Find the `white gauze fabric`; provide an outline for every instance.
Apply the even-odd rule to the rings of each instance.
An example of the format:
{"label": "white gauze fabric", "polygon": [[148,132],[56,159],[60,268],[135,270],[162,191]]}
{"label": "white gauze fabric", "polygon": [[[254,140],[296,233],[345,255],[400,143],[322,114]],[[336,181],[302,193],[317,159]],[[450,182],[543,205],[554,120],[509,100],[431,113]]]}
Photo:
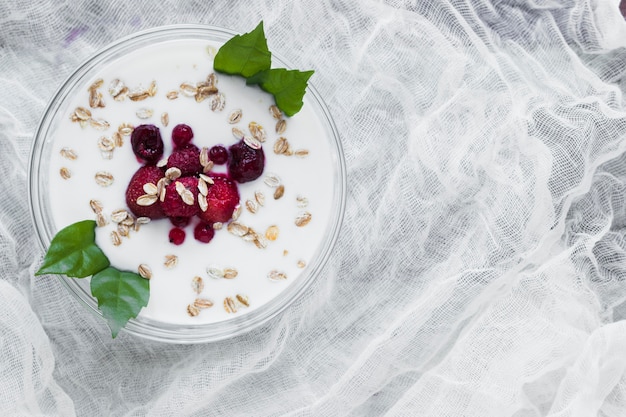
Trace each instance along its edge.
{"label": "white gauze fabric", "polygon": [[[626,416],[626,110],[626,27],[616,0],[380,1],[314,0],[204,1],[4,1],[0,3],[0,152],[2,196],[0,200],[0,416],[508,416]],[[316,70],[312,80],[326,101],[340,131],[348,166],[348,192],[345,222],[331,259],[307,293],[277,318],[248,334],[218,343],[182,347],[145,341],[123,333],[113,341],[104,322],[86,311],[54,277],[33,277],[42,257],[29,214],[27,194],[28,156],[37,122],[57,87],[81,61],[120,36],[167,23],[205,23],[247,32],[263,19],[270,47],[299,68]]]}

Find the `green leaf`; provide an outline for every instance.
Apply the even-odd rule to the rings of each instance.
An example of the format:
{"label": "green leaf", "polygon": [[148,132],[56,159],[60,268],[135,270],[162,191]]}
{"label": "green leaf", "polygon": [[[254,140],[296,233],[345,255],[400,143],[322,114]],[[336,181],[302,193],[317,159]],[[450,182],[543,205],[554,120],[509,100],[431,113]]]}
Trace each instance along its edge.
{"label": "green leaf", "polygon": [[120,271],[113,267],[109,267],[95,274],[91,279],[91,294],[98,299],[98,307],[107,321],[112,333],[112,337],[115,338],[120,330],[125,326],[129,319],[136,317],[139,313],[141,309],[147,305],[150,291],[148,280],[133,272]]}
{"label": "green leaf", "polygon": [[303,98],[307,85],[307,81],[315,71],[308,71],[290,70],[282,69],[272,69],[261,71],[247,79],[247,84],[257,84],[265,91],[273,95],[277,106],[288,116],[292,116],[298,112],[303,106]]}
{"label": "green leaf", "polygon": [[64,274],[70,277],[81,278],[92,275],[91,282],[91,293],[98,301],[98,306],[111,328],[113,339],[117,336],[121,328],[125,326],[129,319],[137,316],[143,306],[147,305],[149,297],[149,281],[135,273],[118,270],[110,266],[110,262],[95,242],[95,235],[96,221],[87,220],[75,223],[63,229],[56,234],[52,241],[41,268],[37,271],[35,275],[50,274]]}
{"label": "green leaf", "polygon": [[214,59],[214,69],[220,72],[248,77],[260,71],[271,68],[271,54],[268,49],[263,27],[262,20],[253,31],[242,35],[236,35],[224,44],[219,50]]}
{"label": "green leaf", "polygon": [[46,254],[42,265],[35,275],[52,274],[64,274],[69,277],[82,278],[92,275],[102,270],[110,265],[109,261],[102,251],[95,243],[95,232],[96,222],[91,220],[86,220],[75,223],[66,227],[58,232],[53,239]]}

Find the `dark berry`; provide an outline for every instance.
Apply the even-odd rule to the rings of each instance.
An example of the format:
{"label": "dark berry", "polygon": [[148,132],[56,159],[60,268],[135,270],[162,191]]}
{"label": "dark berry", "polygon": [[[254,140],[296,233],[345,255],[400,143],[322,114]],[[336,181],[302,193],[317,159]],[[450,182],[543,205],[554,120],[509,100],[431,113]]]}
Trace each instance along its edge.
{"label": "dark berry", "polygon": [[[197,200],[198,192],[198,178],[194,177],[181,177],[176,180],[171,182],[166,188],[164,201],[160,204],[166,216],[170,217],[191,217],[197,214],[200,210]],[[191,195],[194,198],[192,204],[187,204],[181,197],[181,193],[187,194]],[[176,187],[180,188],[180,194]]]}
{"label": "dark berry", "polygon": [[194,231],[194,238],[199,241],[205,243],[209,243],[214,236],[215,232],[213,226],[209,223],[204,222],[200,222],[195,226]]}
{"label": "dark berry", "polygon": [[167,160],[167,168],[176,167],[180,169],[183,176],[191,176],[202,172],[203,168],[200,162],[200,151],[194,144],[188,144],[174,150]]}
{"label": "dark berry", "polygon": [[188,225],[190,221],[190,218],[188,217],[176,216],[178,217],[170,217],[169,219],[172,225],[178,227],[184,227]]}
{"label": "dark berry", "polygon": [[155,166],[141,166],[135,173],[131,179],[127,187],[125,196],[127,205],[131,212],[137,217],[148,217],[152,219],[156,219],[166,217],[158,200],[149,205],[139,205],[136,201],[146,193],[143,187],[146,183],[151,183],[156,186],[159,180],[164,177],[163,171],[159,168]]}
{"label": "dark berry", "polygon": [[193,132],[191,127],[185,124],[178,124],[173,128],[172,133],[172,139],[174,148],[182,147],[190,143],[193,138]]}
{"label": "dark berry", "polygon": [[149,164],[155,164],[163,155],[164,146],[159,129],[159,128],[153,125],[145,124],[134,127],[131,137],[131,143],[133,151],[137,158]]}
{"label": "dark berry", "polygon": [[262,148],[258,149],[254,149],[245,144],[245,143],[242,139],[241,141],[229,147],[228,171],[232,179],[240,183],[252,181],[258,178],[262,175],[264,167],[264,153]]}
{"label": "dark berry", "polygon": [[225,146],[217,145],[212,147],[209,151],[209,159],[217,165],[221,165],[226,163],[228,159],[228,152]]}
{"label": "dark berry", "polygon": [[225,222],[229,221],[232,217],[233,212],[235,208],[239,203],[240,198],[238,190],[237,184],[224,175],[218,174],[211,174],[209,175],[213,180],[214,184],[209,186],[206,198],[208,205],[208,210],[199,212],[199,216],[205,223]]}
{"label": "dark berry", "polygon": [[169,241],[174,244],[176,245],[180,245],[184,242],[186,235],[185,231],[179,227],[175,227],[170,230],[169,235]]}

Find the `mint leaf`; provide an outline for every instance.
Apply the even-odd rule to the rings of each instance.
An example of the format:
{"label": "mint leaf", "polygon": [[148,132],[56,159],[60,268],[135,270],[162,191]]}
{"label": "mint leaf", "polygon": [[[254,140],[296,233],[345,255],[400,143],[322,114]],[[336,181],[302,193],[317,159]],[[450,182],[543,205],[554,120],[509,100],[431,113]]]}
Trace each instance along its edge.
{"label": "mint leaf", "polygon": [[95,232],[96,222],[91,220],[86,220],[75,223],[66,227],[58,232],[53,239],[46,254],[42,265],[35,275],[52,274],[63,274],[69,277],[82,278],[92,275],[102,270],[110,265],[109,261],[102,251],[95,243]]}
{"label": "mint leaf", "polygon": [[315,71],[310,71],[288,70],[282,69],[270,69],[259,72],[248,78],[246,82],[248,85],[257,84],[265,91],[273,95],[277,106],[288,116],[292,116],[298,112],[303,106],[303,98],[307,85],[307,81]]}
{"label": "mint leaf", "polygon": [[92,220],[87,220],[75,223],[63,229],[56,234],[52,241],[41,268],[37,271],[35,275],[50,274],[64,274],[69,277],[82,278],[91,275],[91,293],[98,301],[98,306],[107,321],[112,332],[112,338],[116,337],[120,329],[125,326],[129,319],[137,316],[142,307],[147,305],[149,297],[149,281],[135,273],[118,270],[110,266],[110,262],[95,242],[95,234],[96,222]]}
{"label": "mint leaf", "polygon": [[125,326],[129,319],[137,316],[141,309],[147,305],[149,297],[149,281],[136,273],[124,271],[120,271],[113,267],[109,267],[95,274],[91,279],[91,294],[98,299],[98,307],[102,312],[104,317],[107,321],[112,333],[112,337],[115,338],[120,330]]}
{"label": "mint leaf", "polygon": [[254,30],[246,34],[234,36],[221,47],[215,57],[213,65],[216,71],[245,77],[248,85],[257,84],[264,90],[272,94],[278,107],[288,116],[294,116],[303,106],[302,100],[307,86],[307,82],[314,71],[304,71],[280,69],[271,69],[271,54],[268,49],[263,27],[263,20]]}
{"label": "mint leaf", "polygon": [[262,20],[253,31],[242,35],[236,35],[224,44],[219,50],[214,59],[214,69],[220,72],[248,77],[262,70],[269,69],[271,65],[271,54],[268,49],[263,27]]}

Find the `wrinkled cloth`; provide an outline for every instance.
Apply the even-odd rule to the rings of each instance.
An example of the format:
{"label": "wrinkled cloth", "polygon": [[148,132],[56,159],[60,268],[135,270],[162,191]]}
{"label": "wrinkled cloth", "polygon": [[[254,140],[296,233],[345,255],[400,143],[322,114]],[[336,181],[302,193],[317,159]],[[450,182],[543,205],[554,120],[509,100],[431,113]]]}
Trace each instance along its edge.
{"label": "wrinkled cloth", "polygon": [[[280,0],[180,2],[75,1],[68,2],[4,0],[0,5],[0,163],[2,168],[0,210],[0,416],[426,416],[626,416],[626,80],[626,27],[616,0],[516,0],[414,1]],[[263,19],[270,47],[298,68],[316,70],[312,80],[335,118],[346,156],[348,187],[345,221],[332,256],[309,290],[277,318],[246,334],[216,343],[187,346],[146,341],[123,332],[113,341],[104,322],[76,301],[56,278],[33,276],[44,255],[35,234],[28,201],[28,157],[37,124],[56,89],[83,60],[119,37],[155,26],[178,23],[202,23],[247,32]]]}

